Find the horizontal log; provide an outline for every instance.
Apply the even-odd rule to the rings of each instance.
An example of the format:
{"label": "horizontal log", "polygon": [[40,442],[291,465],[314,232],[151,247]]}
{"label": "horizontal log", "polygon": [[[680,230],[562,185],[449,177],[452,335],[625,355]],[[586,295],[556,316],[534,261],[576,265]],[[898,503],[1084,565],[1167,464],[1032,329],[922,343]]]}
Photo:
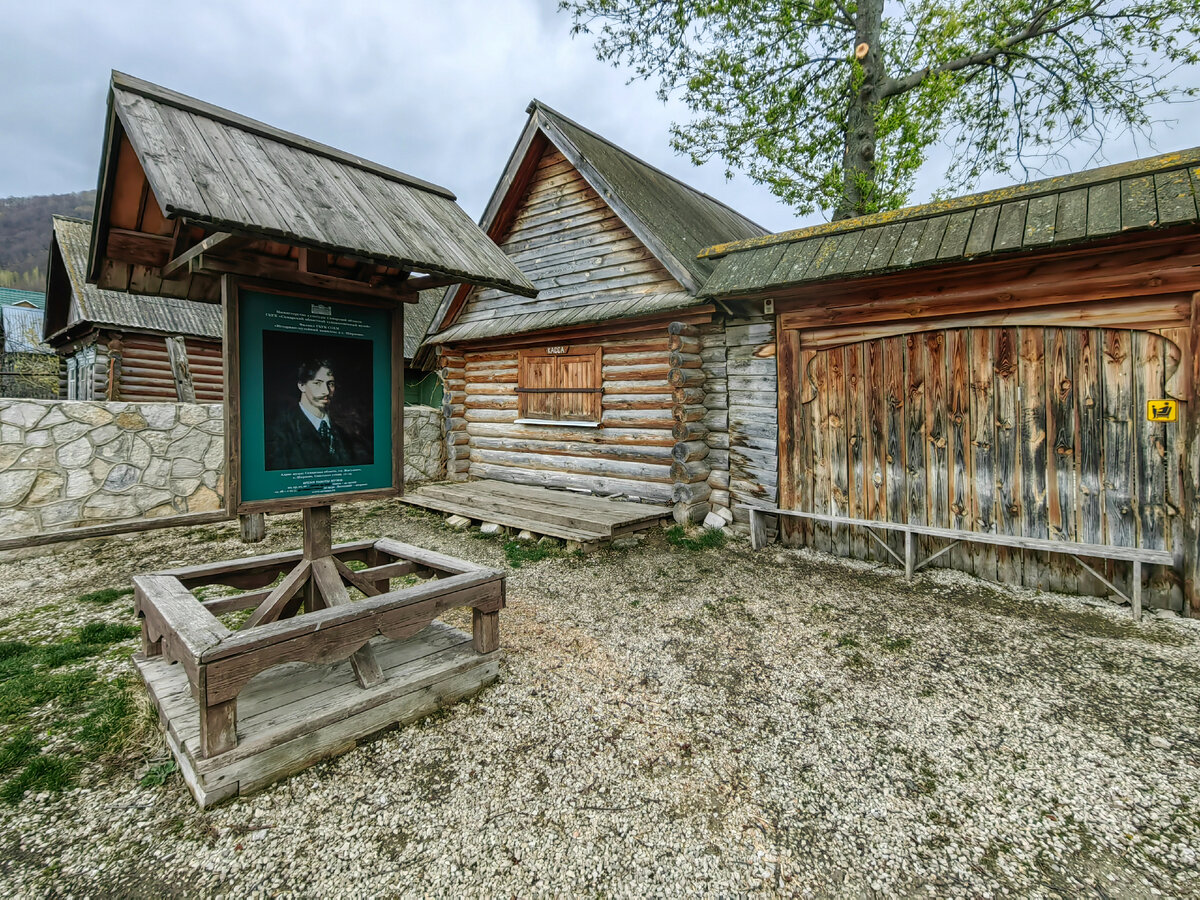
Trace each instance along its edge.
{"label": "horizontal log", "polygon": [[700,440],[704,440],[708,432],[707,426],[700,422],[676,422],[673,427],[672,434],[676,441],[682,442]]}
{"label": "horizontal log", "polygon": [[471,445],[480,449],[539,454],[611,459],[658,464],[669,464],[672,459],[672,447],[638,444],[608,444],[565,441],[522,440],[505,437],[474,437]]}
{"label": "horizontal log", "polygon": [[707,405],[707,397],[704,389],[699,387],[681,387],[672,389],[671,398],[674,405]]}
{"label": "horizontal log", "polygon": [[711,493],[708,499],[710,504],[714,507],[722,507],[727,509],[731,508],[731,498],[730,493],[726,490],[722,490],[714,488]]}
{"label": "horizontal log", "polygon": [[676,503],[694,504],[707,501],[713,491],[705,480],[700,482],[686,483],[678,482],[674,484],[672,492],[672,500]]}
{"label": "horizontal log", "polygon": [[703,385],[706,379],[705,373],[701,369],[673,368],[668,371],[668,381],[674,387],[699,387]]}
{"label": "horizontal log", "polygon": [[669,394],[644,394],[612,395],[605,393],[602,397],[602,409],[636,410],[657,409],[667,410],[673,407],[673,397]]}
{"label": "horizontal log", "polygon": [[714,410],[705,406],[709,410],[702,421],[709,430],[714,431],[727,431],[729,424],[729,415],[727,410]]}
{"label": "horizontal log", "polygon": [[659,483],[634,480],[582,476],[577,474],[477,463],[472,463],[470,473],[474,478],[491,479],[556,488],[572,488],[583,487],[600,494],[610,495],[621,494],[655,502],[670,502],[672,486],[671,482]]}
{"label": "horizontal log", "polygon": [[633,481],[670,482],[670,466],[664,460],[662,464],[655,464],[571,456],[558,457],[539,453],[523,453],[487,450],[472,447],[470,457],[471,463],[514,466],[533,471],[544,470],[593,476],[624,479]]}
{"label": "horizontal log", "polygon": [[691,504],[682,502],[674,505],[672,515],[676,522],[684,525],[697,524],[703,521],[711,510],[707,502]]}
{"label": "horizontal log", "polygon": [[701,338],[681,335],[670,335],[667,348],[671,351],[677,351],[692,354],[699,354],[702,350],[702,343]]}
{"label": "horizontal log", "polygon": [[660,379],[649,379],[644,381],[630,380],[618,380],[604,379],[603,384],[605,393],[622,394],[648,393],[652,394],[659,393],[668,393],[673,390],[665,377]]}
{"label": "horizontal log", "polygon": [[722,470],[728,473],[729,458],[729,454],[727,450],[711,448],[707,461],[713,471]]}
{"label": "horizontal log", "polygon": [[673,462],[671,466],[671,480],[675,483],[691,483],[707,481],[710,471],[708,465],[708,459],[690,462]]}
{"label": "horizontal log", "polygon": [[500,423],[465,423],[465,430],[472,436],[503,438],[510,437],[548,442],[559,441],[605,445],[622,444],[663,446],[672,447],[675,442],[670,429],[671,422],[666,421],[657,428],[628,428],[604,427],[593,429],[536,425],[515,425]]}
{"label": "horizontal log", "polygon": [[709,432],[704,439],[710,448],[728,450],[730,445],[730,440],[728,432]]}
{"label": "horizontal log", "polygon": [[707,392],[704,393],[703,404],[708,410],[728,410],[728,394],[724,389],[716,390],[710,381]]}
{"label": "horizontal log", "polygon": [[702,441],[689,441],[677,443],[672,450],[672,457],[675,461],[682,462],[689,462],[703,459],[708,456],[709,448],[707,444]]}
{"label": "horizontal log", "polygon": [[602,365],[602,373],[604,381],[643,380],[669,378],[671,370],[665,361],[661,363],[643,363],[623,365]]}
{"label": "horizontal log", "polygon": [[702,421],[707,414],[707,410],[704,406],[696,405],[690,406],[674,406],[671,410],[671,418],[677,422],[689,422]]}
{"label": "horizontal log", "polygon": [[707,480],[710,486],[717,490],[728,490],[730,479],[728,471],[713,468]]}
{"label": "horizontal log", "polygon": [[465,406],[474,409],[509,409],[516,410],[518,406],[518,398],[514,395],[468,395],[465,399]]}
{"label": "horizontal log", "polygon": [[701,357],[697,354],[689,354],[677,351],[672,351],[669,355],[668,362],[672,369],[676,368],[697,369],[702,368],[703,364]]}
{"label": "horizontal log", "polygon": [[675,321],[668,324],[668,334],[696,338],[700,337],[700,332],[696,325]]}

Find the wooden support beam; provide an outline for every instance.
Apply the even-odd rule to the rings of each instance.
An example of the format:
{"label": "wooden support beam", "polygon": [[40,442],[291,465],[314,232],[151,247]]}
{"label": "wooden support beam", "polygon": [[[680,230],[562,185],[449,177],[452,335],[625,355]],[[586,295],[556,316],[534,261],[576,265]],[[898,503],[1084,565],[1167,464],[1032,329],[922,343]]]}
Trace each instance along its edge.
{"label": "wooden support beam", "polygon": [[415,303],[419,300],[418,294],[403,282],[391,278],[387,283],[375,285],[340,277],[301,272],[295,261],[241,254],[217,257],[210,253],[197,256],[190,261],[189,268],[192,273],[211,275],[231,274],[255,278],[272,278],[285,280],[301,286],[376,298],[390,299],[398,302]]}
{"label": "wooden support beam", "polygon": [[461,279],[456,279],[450,276],[434,275],[424,275],[415,277],[411,276],[405,282],[406,286],[412,290],[419,291],[428,289],[441,288],[447,287],[453,284],[461,283]]}
{"label": "wooden support beam", "polygon": [[269,594],[242,625],[243,630],[262,624],[275,621],[281,618],[293,599],[309,580],[311,573],[311,562],[307,558],[300,561]]}
{"label": "wooden support beam", "polygon": [[155,268],[160,267],[168,261],[174,246],[173,237],[154,235],[125,229],[111,228],[108,234],[105,256],[116,261]]}
{"label": "wooden support beam", "polygon": [[171,259],[163,265],[160,274],[165,279],[170,278],[183,269],[188,268],[191,261],[213,250],[217,247],[230,241],[235,236],[225,232],[216,232],[194,246]]}
{"label": "wooden support beam", "polygon": [[[312,561],[312,573],[314,585],[328,607],[345,606],[352,602],[336,568],[334,557],[326,556]],[[383,672],[370,645],[366,643],[351,655],[351,664],[358,682],[362,688],[372,687],[383,680]]]}
{"label": "wooden support beam", "polygon": [[1187,351],[1189,358],[1182,363],[1191,367],[1191,382],[1182,411],[1184,417],[1183,493],[1182,497],[1184,608],[1185,616],[1200,616],[1200,292],[1192,295],[1188,346]]}

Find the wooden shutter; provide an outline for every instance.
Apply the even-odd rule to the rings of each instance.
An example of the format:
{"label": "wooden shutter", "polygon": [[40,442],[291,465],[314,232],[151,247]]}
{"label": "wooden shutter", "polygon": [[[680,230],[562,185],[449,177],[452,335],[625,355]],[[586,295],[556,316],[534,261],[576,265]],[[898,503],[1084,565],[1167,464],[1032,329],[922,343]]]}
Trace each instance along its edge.
{"label": "wooden shutter", "polygon": [[518,388],[520,418],[556,421],[585,422],[599,422],[601,417],[601,348],[571,348],[569,353],[551,353],[545,350],[522,350],[519,355]]}

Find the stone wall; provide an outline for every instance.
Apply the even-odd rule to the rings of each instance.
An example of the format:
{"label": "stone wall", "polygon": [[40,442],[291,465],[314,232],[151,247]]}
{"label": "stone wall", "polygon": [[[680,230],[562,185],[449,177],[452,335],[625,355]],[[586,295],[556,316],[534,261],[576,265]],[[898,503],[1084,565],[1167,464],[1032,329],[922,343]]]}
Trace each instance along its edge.
{"label": "stone wall", "polygon": [[[223,410],[221,406],[154,402],[85,402],[0,399],[0,536],[8,537],[130,520],[216,510],[223,506],[224,478]],[[405,407],[405,481],[410,482],[441,478],[445,468],[440,410],[424,407]]]}

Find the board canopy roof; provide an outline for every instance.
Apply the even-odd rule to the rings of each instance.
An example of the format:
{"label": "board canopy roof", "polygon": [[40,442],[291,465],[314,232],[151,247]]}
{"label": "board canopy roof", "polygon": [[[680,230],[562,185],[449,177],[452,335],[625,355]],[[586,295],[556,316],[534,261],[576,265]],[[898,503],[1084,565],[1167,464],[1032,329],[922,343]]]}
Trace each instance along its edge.
{"label": "board canopy roof", "polygon": [[536,99],[526,108],[529,118],[481,219],[481,226],[496,243],[502,243],[516,215],[534,169],[548,145],[556,148],[679,284],[683,289],[598,298],[595,303],[533,313],[523,310],[518,302],[488,321],[460,322],[456,321],[470,289],[465,285],[448,291],[431,325],[430,343],[471,340],[654,314],[697,304],[695,295],[714,267],[714,262],[696,255],[717,240],[738,240],[765,235],[766,230],[726,205],[654,167]]}
{"label": "board canopy roof", "polygon": [[214,301],[219,299],[219,275],[226,273],[283,278],[311,286],[416,301],[416,291],[459,282],[491,286],[529,297],[537,292],[515,265],[471,221],[449,190],[121,73],[113,71],[87,277],[104,289]]}
{"label": "board canopy roof", "polygon": [[700,256],[719,263],[700,291],[705,298],[735,299],[808,284],[890,273],[938,264],[993,258],[1018,251],[1033,252],[1091,243],[1128,232],[1200,223],[1200,152],[1197,148],[981,193],[747,240],[708,247]]}
{"label": "board canopy roof", "polygon": [[53,218],[49,263],[47,269],[47,306],[43,338],[55,345],[68,339],[82,328],[94,325],[109,326],[116,329],[219,340],[222,336],[220,308],[211,304],[170,297],[145,296],[104,290],[86,281],[91,222],[57,214]]}

